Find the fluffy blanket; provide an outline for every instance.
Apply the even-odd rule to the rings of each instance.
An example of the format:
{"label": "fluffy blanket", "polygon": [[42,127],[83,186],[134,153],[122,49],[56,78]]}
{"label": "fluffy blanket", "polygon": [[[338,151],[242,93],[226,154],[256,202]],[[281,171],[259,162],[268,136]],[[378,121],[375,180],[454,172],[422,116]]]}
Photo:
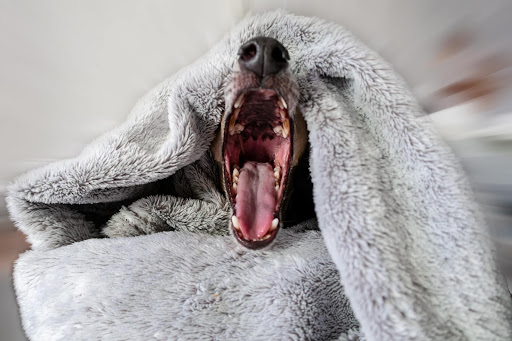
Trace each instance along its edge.
{"label": "fluffy blanket", "polygon": [[[12,219],[27,236],[34,250],[22,255],[15,268],[15,284],[24,327],[32,340],[67,339],[156,339],[267,340],[271,339],[346,340],[511,340],[511,298],[495,263],[493,249],[460,167],[447,147],[439,140],[426,116],[392,68],[341,27],[317,19],[300,17],[280,11],[247,18],[209,53],[154,89],[138,103],[124,124],[91,143],[78,157],[51,164],[20,177],[10,188],[8,204]],[[291,54],[290,69],[297,78],[300,90],[300,107],[308,126],[311,149],[311,171],[317,220],[280,233],[272,250],[251,252],[237,245],[227,233],[228,205],[212,181],[216,172],[208,150],[224,108],[223,85],[242,43],[261,34],[281,41]],[[155,235],[101,240],[101,236],[124,237],[169,230]],[[320,232],[311,229],[318,224]]]}

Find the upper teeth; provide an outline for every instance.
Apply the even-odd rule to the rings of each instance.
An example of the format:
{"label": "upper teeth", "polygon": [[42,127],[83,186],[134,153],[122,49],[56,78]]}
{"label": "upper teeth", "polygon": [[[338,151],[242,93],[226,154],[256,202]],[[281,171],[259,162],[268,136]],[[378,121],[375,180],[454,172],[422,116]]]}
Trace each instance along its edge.
{"label": "upper teeth", "polygon": [[279,136],[286,138],[289,136],[290,132],[290,124],[289,119],[284,118],[286,117],[281,116],[282,118],[282,125],[278,125],[274,126],[273,130],[276,135]]}
{"label": "upper teeth", "polygon": [[245,95],[246,94],[241,94],[237,99],[234,104],[235,109],[236,108],[240,108],[244,101]]}
{"label": "upper teeth", "polygon": [[229,133],[230,131],[230,135],[239,134],[245,129],[244,125],[237,123],[232,126],[232,128],[230,125]]}
{"label": "upper teeth", "polygon": [[[229,128],[230,135],[232,135],[236,133],[240,133],[244,128],[244,126],[236,122],[238,118],[240,110],[240,108],[236,108],[233,112],[230,119]],[[241,131],[236,132],[238,131],[236,129],[240,130]]]}
{"label": "upper teeth", "polygon": [[278,105],[281,109],[285,108],[283,109],[287,109],[287,104],[282,97],[280,97],[279,96]]}
{"label": "upper teeth", "polygon": [[240,108],[235,108],[235,110],[234,110],[232,115],[236,118],[234,119],[237,119],[240,111]]}
{"label": "upper teeth", "polygon": [[[286,113],[287,105],[283,98],[280,96],[277,102],[279,108],[280,108],[279,112],[282,123],[282,125],[277,125],[272,129],[277,136],[281,136],[286,139],[290,134],[290,123]],[[228,129],[230,135],[240,134],[246,127],[242,124],[237,122],[239,114],[245,98],[245,94],[241,94],[236,100],[233,106],[234,108],[233,112],[230,118]]]}
{"label": "upper teeth", "polygon": [[273,129],[273,130],[275,134],[280,136],[282,135],[283,127],[279,125],[277,127],[276,125]]}

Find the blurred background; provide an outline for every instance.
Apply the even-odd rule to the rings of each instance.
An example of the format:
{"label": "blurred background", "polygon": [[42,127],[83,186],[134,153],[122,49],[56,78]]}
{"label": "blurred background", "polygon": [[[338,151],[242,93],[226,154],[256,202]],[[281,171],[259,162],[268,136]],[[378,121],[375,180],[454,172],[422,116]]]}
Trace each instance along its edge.
{"label": "blurred background", "polygon": [[321,0],[311,1],[257,0],[175,1],[153,0],[82,0],[0,0],[0,304],[0,340],[24,340],[11,283],[12,263],[20,252],[28,248],[23,237],[9,222],[4,202],[6,187],[18,174],[47,163],[76,155],[88,142],[122,122],[138,98],[159,82],[200,56],[216,43],[240,19],[251,13],[281,8],[300,14],[325,18],[343,25],[394,65],[397,71],[403,75],[444,138],[456,152],[467,171],[497,243],[504,271],[511,277],[512,271],[512,1],[508,0]]}

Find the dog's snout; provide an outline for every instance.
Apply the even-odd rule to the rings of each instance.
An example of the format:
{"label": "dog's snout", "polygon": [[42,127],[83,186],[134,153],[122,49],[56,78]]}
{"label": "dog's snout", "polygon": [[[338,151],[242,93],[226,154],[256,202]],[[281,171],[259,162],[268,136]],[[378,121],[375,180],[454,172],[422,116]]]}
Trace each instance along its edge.
{"label": "dog's snout", "polygon": [[241,69],[251,71],[260,77],[272,74],[275,74],[282,70],[286,69],[288,65],[289,56],[288,52],[284,46],[276,40],[268,37],[258,37],[252,39],[241,46],[238,53],[239,57],[238,61]]}

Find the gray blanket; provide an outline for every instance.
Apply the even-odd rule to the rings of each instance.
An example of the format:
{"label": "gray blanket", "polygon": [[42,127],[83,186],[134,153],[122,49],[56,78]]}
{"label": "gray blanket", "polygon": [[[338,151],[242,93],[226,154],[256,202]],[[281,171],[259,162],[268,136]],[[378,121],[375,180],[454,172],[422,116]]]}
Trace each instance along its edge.
{"label": "gray blanket", "polygon": [[[26,235],[34,250],[22,255],[15,266],[15,284],[24,327],[30,339],[117,340],[135,339],[294,340],[512,340],[511,298],[495,263],[492,245],[461,169],[401,80],[385,62],[341,27],[316,19],[296,16],[280,11],[247,18],[209,53],[151,91],[137,104],[124,124],[93,142],[78,157],[55,163],[21,176],[10,188],[8,204],[12,218]],[[280,233],[272,250],[249,252],[227,235],[228,204],[213,182],[216,170],[208,150],[224,108],[223,84],[233,65],[239,45],[260,34],[278,39],[290,51],[292,73],[297,77],[300,90],[299,105],[307,123],[311,148],[311,170],[317,219]],[[121,239],[98,239],[107,235]],[[164,231],[150,236],[136,236]]]}

